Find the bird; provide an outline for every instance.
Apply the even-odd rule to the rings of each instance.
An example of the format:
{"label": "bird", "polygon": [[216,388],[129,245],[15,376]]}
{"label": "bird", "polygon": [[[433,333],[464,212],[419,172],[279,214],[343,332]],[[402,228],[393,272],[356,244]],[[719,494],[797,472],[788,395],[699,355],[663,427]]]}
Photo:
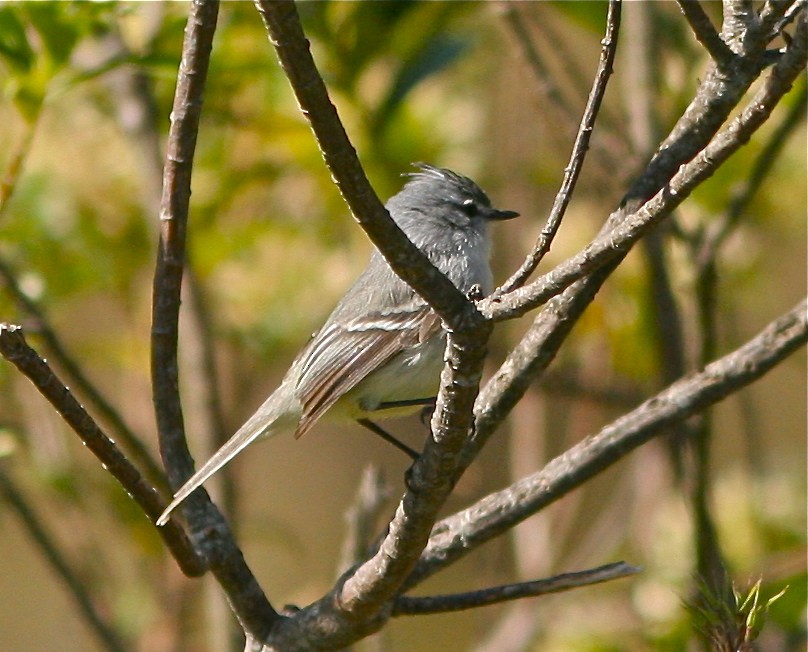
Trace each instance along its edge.
{"label": "bird", "polygon": [[[374,419],[402,416],[434,402],[444,358],[447,331],[433,309],[394,272],[380,252],[374,248],[366,268],[339,301],[334,310],[293,361],[278,388],[213,456],[181,486],[156,523],[164,526],[174,509],[201,485],[253,442],[290,430],[298,439],[324,416],[330,420],[354,420],[384,437],[412,456],[418,455],[375,424]],[[471,179],[445,168],[417,162],[418,171],[405,174],[406,184],[385,204],[390,216],[418,249],[463,293],[489,294],[494,289],[489,259],[491,246],[488,223],[516,218],[519,212],[495,209],[486,193]]]}

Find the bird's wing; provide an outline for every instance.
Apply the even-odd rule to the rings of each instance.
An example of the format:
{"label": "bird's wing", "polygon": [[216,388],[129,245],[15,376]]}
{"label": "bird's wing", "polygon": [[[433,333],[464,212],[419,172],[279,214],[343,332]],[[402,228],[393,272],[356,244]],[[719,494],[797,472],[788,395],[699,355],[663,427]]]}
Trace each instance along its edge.
{"label": "bird's wing", "polygon": [[329,323],[317,334],[302,354],[301,369],[295,392],[303,407],[303,412],[295,433],[295,437],[300,437],[336,402],[365,378],[397,354],[429,339],[440,331],[441,323],[435,312],[424,303],[394,310],[368,314],[347,323]]}

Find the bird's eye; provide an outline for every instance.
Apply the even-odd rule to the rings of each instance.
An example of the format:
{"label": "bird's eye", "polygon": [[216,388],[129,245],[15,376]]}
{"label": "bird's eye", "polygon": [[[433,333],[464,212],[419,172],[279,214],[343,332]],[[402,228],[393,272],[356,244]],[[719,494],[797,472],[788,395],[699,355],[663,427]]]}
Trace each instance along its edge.
{"label": "bird's eye", "polygon": [[479,210],[478,206],[473,199],[465,199],[460,205],[461,210],[469,217],[473,217],[478,214]]}

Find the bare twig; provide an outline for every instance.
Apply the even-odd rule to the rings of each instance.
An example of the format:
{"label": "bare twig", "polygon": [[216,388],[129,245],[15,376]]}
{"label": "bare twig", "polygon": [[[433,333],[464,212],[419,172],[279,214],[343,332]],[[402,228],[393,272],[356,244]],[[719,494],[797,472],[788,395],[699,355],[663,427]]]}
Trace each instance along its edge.
{"label": "bare twig", "polygon": [[427,258],[404,234],[393,221],[370,185],[314,62],[293,0],[255,0],[256,7],[261,14],[281,64],[295,94],[302,111],[310,124],[329,170],[354,217],[397,274],[417,291],[456,332],[475,328],[482,320],[473,305]]}
{"label": "bare twig", "polygon": [[808,316],[804,300],[790,311],[770,324],[756,336],[734,351],[708,365],[704,370],[683,378],[552,461],[542,470],[484,498],[474,505],[437,523],[423,556],[406,585],[407,590],[500,533],[565,495],[655,436],[676,421],[703,410],[758,379],[808,341]]}
{"label": "bare twig", "polygon": [[698,0],[677,0],[680,8],[694,33],[697,40],[703,45],[717,65],[727,65],[733,60],[735,55],[721,38]]}
{"label": "bare twig", "polygon": [[119,413],[85,374],[81,367],[67,351],[42,308],[23,291],[13,270],[0,258],[0,277],[11,296],[22,312],[26,313],[31,322],[27,329],[32,330],[43,340],[47,348],[49,358],[55,360],[68,377],[70,384],[84,400],[92,406],[109,426],[117,439],[122,442],[131,456],[143,469],[145,474],[154,485],[161,489],[167,488],[166,478],[154,458],[137,435],[129,427]]}
{"label": "bare twig", "polygon": [[[149,518],[154,523],[166,505],[154,488],[147,484],[138,471],[103,432],[42,358],[26,343],[19,326],[0,324],[0,354],[19,369],[51,404],[95,456],[100,460],[107,471],[112,474],[143,510]],[[179,526],[173,524],[159,533],[186,575],[196,576],[205,572],[204,565]]]}
{"label": "bare twig", "polygon": [[368,465],[363,471],[354,501],[345,514],[347,529],[338,566],[340,575],[353,565],[359,563],[365,556],[374,533],[373,528],[381,509],[390,497],[390,489],[379,468],[373,465]]}
{"label": "bare twig", "polygon": [[550,248],[567,208],[585,159],[591,135],[612,69],[617,46],[622,4],[620,0],[610,0],[606,30],[602,44],[602,48],[598,67],[594,81],[573,147],[570,161],[564,171],[564,179],[554,201],[550,214],[533,250],[514,275],[492,294],[494,299],[522,285],[537,267]]}
{"label": "bare twig", "polygon": [[747,142],[753,133],[764,123],[805,65],[806,57],[806,20],[799,23],[798,35],[746,108],[692,160],[681,166],[666,185],[632,214],[626,214],[627,203],[611,217],[620,216],[620,222],[611,230],[603,232],[587,247],[534,282],[496,299],[484,299],[477,305],[484,316],[497,320],[518,317],[558,294],[572,283],[611,261],[621,259],[639,238],[686,199],[692,190],[710,176],[731,155]]}
{"label": "bare twig", "polygon": [[727,209],[715,227],[706,232],[703,239],[699,244],[697,259],[701,266],[707,261],[715,258],[720,247],[732,231],[768,175],[787,139],[794,129],[802,123],[805,113],[808,96],[808,85],[803,83],[800,92],[787,113],[757,157],[743,185],[734,192],[729,202]]}
{"label": "bare twig", "polygon": [[[179,374],[177,354],[179,306],[185,254],[185,239],[189,207],[191,174],[210,54],[217,21],[219,4],[217,0],[193,0],[185,31],[181,60],[171,117],[160,213],[160,238],[153,290],[152,355],[152,385],[161,451],[171,485],[179,487],[193,472],[193,461],[187,448],[179,392]],[[267,600],[236,544],[226,522],[204,492],[197,492],[184,505],[184,512],[192,529],[194,542],[227,595],[231,606],[249,639],[262,639],[280,617]]]}
{"label": "bare twig", "polygon": [[16,512],[26,530],[49,564],[64,583],[78,608],[102,647],[110,652],[126,652],[128,648],[120,635],[95,607],[93,599],[88,589],[90,585],[75,573],[69,561],[61,552],[62,547],[45,525],[11,477],[0,467],[0,493],[12,510]]}
{"label": "bare twig", "polygon": [[444,613],[480,607],[528,597],[533,597],[566,591],[625,577],[638,573],[641,570],[622,561],[586,570],[561,574],[546,579],[503,585],[481,590],[457,594],[418,597],[402,596],[396,600],[393,612],[394,616]]}
{"label": "bare twig", "polygon": [[[470,463],[507,414],[520,399],[533,381],[550,363],[577,321],[594,298],[599,289],[623,257],[619,257],[587,278],[578,281],[549,303],[539,315],[505,362],[482,390],[475,409],[477,416],[474,433],[464,452],[462,468]],[[620,208],[612,214],[604,227],[604,231],[620,223],[646,199],[664,186],[681,166],[698,154],[728,118],[729,113],[760,73],[761,66],[753,60],[743,62],[745,67],[730,78],[716,68],[708,72],[692,102],[666,139],[642,175],[633,183]],[[778,93],[783,94],[793,80],[803,69],[805,58],[805,18],[798,26],[797,38],[786,52],[788,58],[779,62],[767,83],[779,88]]]}

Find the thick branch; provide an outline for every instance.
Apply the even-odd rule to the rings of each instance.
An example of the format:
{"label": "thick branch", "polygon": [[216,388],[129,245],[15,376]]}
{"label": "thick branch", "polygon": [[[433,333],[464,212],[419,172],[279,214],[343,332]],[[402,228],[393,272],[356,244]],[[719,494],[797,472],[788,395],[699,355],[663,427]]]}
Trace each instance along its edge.
{"label": "thick branch", "polygon": [[[109,438],[101,430],[92,418],[53,372],[45,361],[25,342],[21,327],[0,323],[0,354],[19,369],[51,404],[92,453],[100,460],[106,470],[112,474],[143,510],[153,524],[166,506],[154,488],[149,485]],[[158,531],[185,574],[197,577],[205,572],[204,565],[191,546],[183,531],[175,522]]]}
{"label": "thick branch", "polygon": [[562,574],[546,579],[503,585],[466,593],[418,597],[402,596],[396,600],[392,616],[431,614],[451,612],[486,606],[528,597],[533,597],[566,591],[625,577],[638,573],[640,569],[629,565],[624,562],[617,562],[588,570]]}
{"label": "thick branch", "polygon": [[330,100],[327,89],[316,67],[293,0],[254,0],[262,16],[274,47],[302,111],[310,124],[329,170],[354,217],[397,274],[416,290],[455,331],[473,328],[482,321],[474,306],[426,257],[404,234],[393,221],[370,185],[355,151],[339,118],[336,108]]}
{"label": "thick branch", "polygon": [[552,461],[542,470],[515,483],[506,489],[488,496],[469,508],[447,518],[437,524],[422,558],[407,584],[408,589],[470,551],[578,487],[660,433],[673,423],[703,410],[758,379],[808,341],[808,317],[804,300],[740,348],[710,364],[702,371],[683,378]]}

